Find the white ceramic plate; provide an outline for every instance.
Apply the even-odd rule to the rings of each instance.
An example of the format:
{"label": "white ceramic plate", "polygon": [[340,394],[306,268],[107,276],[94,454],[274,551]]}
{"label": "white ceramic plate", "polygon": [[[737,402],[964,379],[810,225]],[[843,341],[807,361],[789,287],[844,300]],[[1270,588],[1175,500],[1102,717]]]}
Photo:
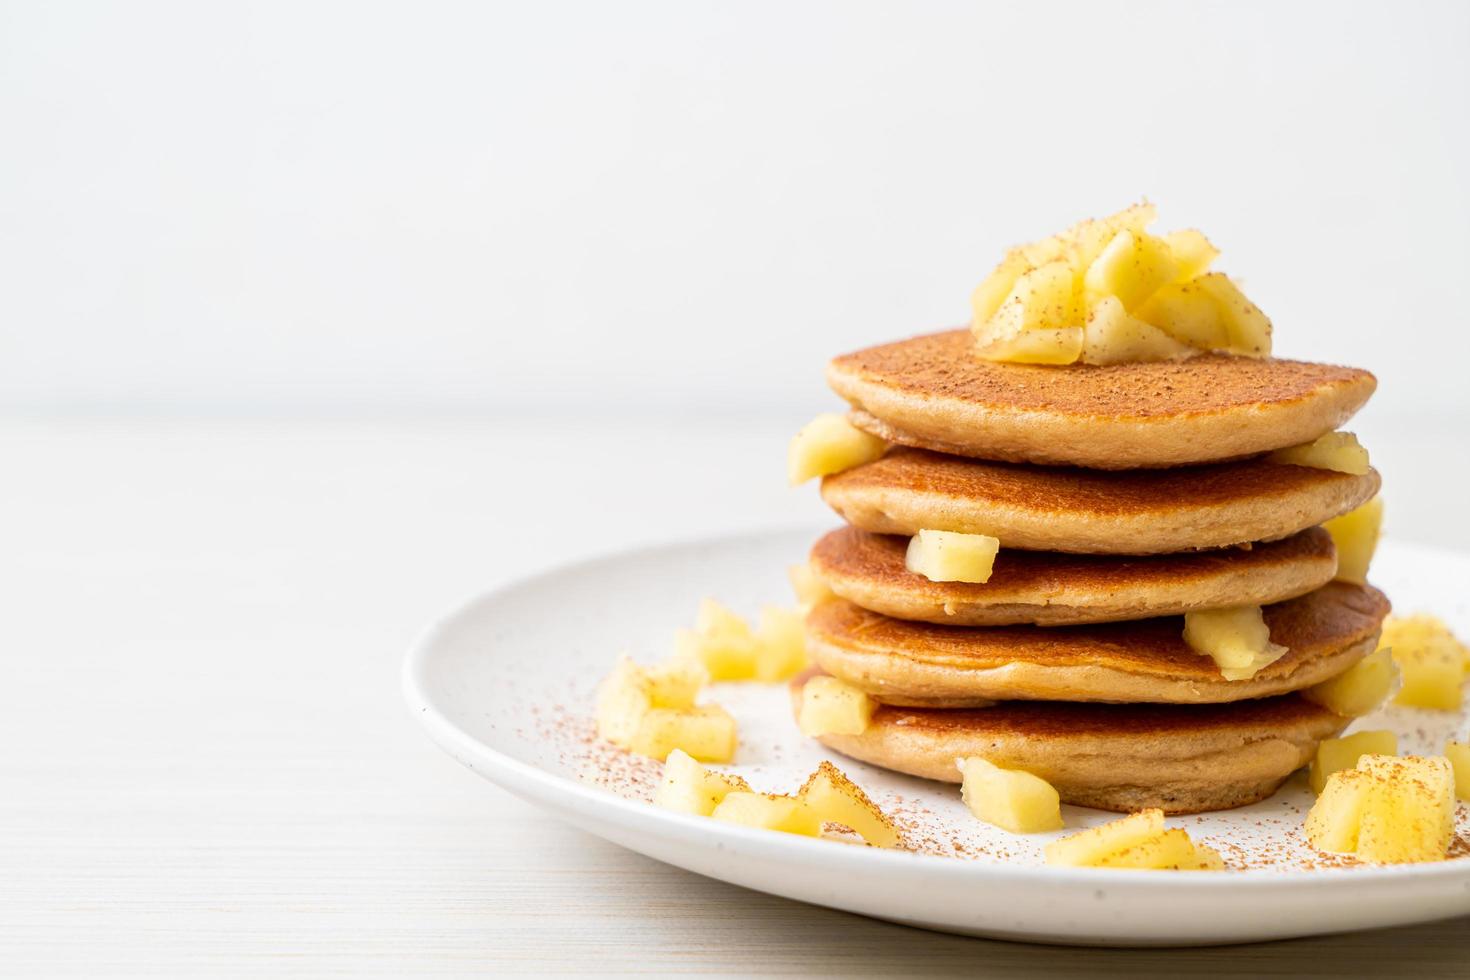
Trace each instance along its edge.
{"label": "white ceramic plate", "polygon": [[[480,597],[430,629],[410,653],[403,673],[407,700],[434,740],[472,770],[590,832],[667,863],[748,888],[907,924],[958,933],[1056,943],[1108,945],[1183,945],[1243,942],[1396,925],[1470,913],[1470,856],[1414,867],[1335,867],[1303,846],[1299,826],[1312,798],[1300,773],[1270,800],[1239,810],[1170,820],[1223,850],[1237,872],[1181,873],[1046,868],[1040,863],[1040,846],[1055,835],[1013,836],[982,824],[967,815],[954,787],[892,774],[825,751],[796,732],[783,685],[715,684],[707,696],[729,708],[740,722],[741,746],[735,769],[762,791],[790,791],[824,758],[831,758],[899,819],[922,852],[896,852],[737,827],[660,810],[645,802],[658,777],[659,764],[615,751],[591,737],[593,689],[621,650],[649,662],[668,655],[672,630],[691,621],[698,598],[708,593],[751,615],[763,603],[791,603],[784,569],[803,558],[817,531],[752,535],[645,549],[593,560],[545,574]],[[1374,579],[1403,611],[1429,609],[1470,633],[1465,584],[1470,581],[1470,557],[1386,543],[1374,565]],[[1392,728],[1400,734],[1400,751],[1439,751],[1447,735],[1465,736],[1464,716],[1391,707],[1356,724],[1358,728]],[[1117,818],[1099,811],[1063,807],[1069,831]],[[1470,813],[1460,805],[1455,853],[1470,852]]]}

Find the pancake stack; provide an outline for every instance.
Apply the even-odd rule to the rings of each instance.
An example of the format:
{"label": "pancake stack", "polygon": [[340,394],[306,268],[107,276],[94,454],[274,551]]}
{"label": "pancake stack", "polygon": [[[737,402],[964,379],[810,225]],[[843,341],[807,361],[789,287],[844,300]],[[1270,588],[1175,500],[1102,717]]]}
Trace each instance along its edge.
{"label": "pancake stack", "polygon": [[[811,551],[811,569],[836,595],[813,606],[805,623],[813,667],[866,692],[879,706],[862,734],[820,736],[830,748],[876,765],[932,779],[960,782],[956,758],[974,755],[1046,778],[1065,802],[1123,812],[1149,806],[1180,814],[1233,807],[1263,799],[1350,722],[1297,693],[1337,675],[1374,650],[1389,602],[1373,587],[1338,581],[1333,538],[1318,525],[1367,502],[1380,488],[1376,471],[1360,475],[1276,462],[1267,453],[1311,441],[1341,426],[1372,394],[1376,381],[1366,371],[1297,361],[1209,354],[1175,362],[1048,366],[992,362],[974,356],[971,332],[956,330],[858,351],[831,362],[828,382],[851,406],[850,422],[891,445],[883,457],[823,478],[821,494],[848,525],[821,538]],[[1183,640],[1184,613],[1243,605],[1262,605],[1271,640],[1289,652],[1248,679],[1231,681]],[[991,535],[1001,542],[991,576],[984,584],[931,581],[905,567],[908,539],[923,529]],[[809,672],[792,684],[798,699]]]}

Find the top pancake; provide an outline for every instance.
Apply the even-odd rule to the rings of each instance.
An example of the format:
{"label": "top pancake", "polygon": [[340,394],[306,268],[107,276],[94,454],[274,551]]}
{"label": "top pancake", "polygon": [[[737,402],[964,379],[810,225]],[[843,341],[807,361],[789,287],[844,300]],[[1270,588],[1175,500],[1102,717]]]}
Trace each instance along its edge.
{"label": "top pancake", "polygon": [[887,344],[835,358],[826,372],[830,386],[855,408],[853,423],[888,441],[978,458],[1114,469],[1165,467],[1238,458],[1307,442],[1342,425],[1371,396],[1377,382],[1367,371],[1321,364],[1209,354],[1178,362],[1051,366],[990,362],[975,355],[970,331],[962,329]]}
{"label": "top pancake", "polygon": [[822,479],[822,498],[852,525],[875,533],[912,535],[923,529],[985,534],[999,538],[1003,548],[1090,554],[1160,554],[1277,540],[1361,506],[1377,492],[1381,480],[1375,471],[1360,475],[1274,462],[1264,458],[1163,470],[1106,471],[990,462],[896,447],[879,459]]}

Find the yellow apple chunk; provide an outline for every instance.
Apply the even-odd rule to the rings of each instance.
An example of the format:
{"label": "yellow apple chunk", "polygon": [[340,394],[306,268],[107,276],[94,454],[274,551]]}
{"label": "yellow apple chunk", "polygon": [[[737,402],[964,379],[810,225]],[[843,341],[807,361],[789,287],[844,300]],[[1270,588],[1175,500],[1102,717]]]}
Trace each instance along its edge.
{"label": "yellow apple chunk", "polygon": [[827,584],[815,571],[809,562],[789,566],[788,576],[799,605],[808,609],[817,604],[831,598],[835,595]]}
{"label": "yellow apple chunk", "polygon": [[1470,744],[1451,741],[1445,745],[1445,756],[1449,761],[1453,769],[1456,797],[1461,800],[1470,801]]}
{"label": "yellow apple chunk", "polygon": [[653,706],[649,685],[641,668],[624,654],[598,689],[595,714],[599,737],[626,748],[639,726],[643,717]]}
{"label": "yellow apple chunk", "polygon": [[1458,710],[1462,703],[1462,687],[1465,677],[1464,663],[1457,649],[1447,644],[1428,645],[1391,648],[1402,679],[1400,688],[1392,703],[1399,705],[1440,710]]}
{"label": "yellow apple chunk", "polygon": [[1183,229],[1160,236],[1168,248],[1178,268],[1178,280],[1183,281],[1195,278],[1205,272],[1221,252],[1201,232],[1194,229]]}
{"label": "yellow apple chunk", "polygon": [[963,774],[962,799],[975,817],[1013,833],[1033,833],[1060,829],[1063,825],[1058,793],[1048,782],[1028,772],[1003,769],[978,756],[957,760]]}
{"label": "yellow apple chunk", "polygon": [[1084,332],[1080,326],[1063,328],[1022,330],[988,342],[977,348],[977,353],[984,359],[1014,363],[1041,364],[1070,364],[1076,362],[1083,352]]}
{"label": "yellow apple chunk", "polygon": [[1301,691],[1304,697],[1344,717],[1360,717],[1376,709],[1388,698],[1399,678],[1398,669],[1388,648],[1381,648],[1341,674]]}
{"label": "yellow apple chunk", "polygon": [[1097,867],[1155,870],[1178,869],[1198,863],[1196,850],[1186,831],[1178,828],[1173,828],[1123,849],[1104,856],[1096,862]]}
{"label": "yellow apple chunk", "polygon": [[1081,298],[1077,291],[1075,273],[1069,263],[1062,259],[1042,264],[1021,275],[1016,281],[1010,293],[991,319],[992,336],[1001,337],[1017,331],[1042,330],[1078,326],[1081,322]]}
{"label": "yellow apple chunk", "polygon": [[1361,814],[1370,784],[1370,776],[1356,769],[1338,771],[1329,777],[1305,820],[1304,829],[1308,842],[1317,850],[1334,853],[1352,853],[1356,851]]}
{"label": "yellow apple chunk", "polygon": [[794,797],[745,791],[732,791],[719,802],[710,815],[714,820],[745,826],[810,836],[815,836],[821,828],[813,823],[801,800]]}
{"label": "yellow apple chunk", "polygon": [[788,452],[788,476],[790,484],[794,486],[813,478],[840,472],[879,458],[887,448],[884,441],[857,428],[842,414],[826,413],[818,416],[799,431],[792,440]]}
{"label": "yellow apple chunk", "polygon": [[1271,352],[1271,321],[1252,304],[1229,278],[1220,273],[1206,273],[1191,281],[1208,292],[1219,306],[1225,321],[1229,341],[1228,352],[1254,357],[1268,357]]}
{"label": "yellow apple chunk", "polygon": [[771,682],[787,679],[806,667],[808,662],[805,645],[804,618],[801,611],[769,606],[762,609],[755,637],[756,647],[755,678],[760,681]]}
{"label": "yellow apple chunk", "polygon": [[1360,760],[1358,770],[1369,774],[1371,781],[1361,812],[1356,853],[1360,859],[1382,863],[1406,863],[1442,860],[1446,856],[1453,830],[1454,800],[1454,778],[1449,762],[1443,757],[1390,757],[1368,755]]}
{"label": "yellow apple chunk", "polygon": [[1020,249],[1012,249],[996,268],[973,292],[971,300],[973,319],[973,329],[980,330],[998,310],[1014,288],[1017,279],[1031,268],[1031,264]]}
{"label": "yellow apple chunk", "polygon": [[857,735],[866,730],[876,706],[874,701],[863,691],[831,676],[819,676],[809,679],[803,687],[797,725],[805,736],[816,737],[830,734]]}
{"label": "yellow apple chunk", "polygon": [[1309,443],[1275,451],[1268,457],[1274,462],[1336,471],[1357,475],[1367,474],[1371,468],[1367,451],[1351,432],[1329,432]]}
{"label": "yellow apple chunk", "polygon": [[895,825],[867,795],[843,773],[829,762],[824,761],[796,794],[805,807],[808,815],[819,827],[823,824],[839,824],[854,830],[870,845],[887,848],[897,846],[901,841],[901,836]]}
{"label": "yellow apple chunk", "polygon": [[1148,809],[1125,817],[1048,843],[1044,849],[1045,863],[1049,865],[1075,867],[1096,866],[1103,858],[1133,847],[1164,832],[1164,815],[1162,809]]}
{"label": "yellow apple chunk", "polygon": [[669,754],[665,762],[662,780],[653,797],[653,804],[666,809],[701,816],[709,816],[715,808],[731,791],[750,791],[749,785],[740,776],[714,772],[706,769],[687,753],[677,749]]}
{"label": "yellow apple chunk", "polygon": [[1177,279],[1180,271],[1168,245],[1162,240],[1145,232],[1134,233],[1124,230],[1116,235],[1084,273],[1083,282],[1087,295],[1095,297],[1115,296],[1127,311],[1131,311],[1148,299],[1157,289]]}
{"label": "yellow apple chunk", "polygon": [[713,762],[728,762],[734,757],[737,743],[736,722],[723,707],[711,704],[684,709],[652,708],[643,715],[636,730],[629,740],[627,748],[631,751],[662,760],[675,750],[682,750],[697,760]]}
{"label": "yellow apple chunk", "polygon": [[1107,296],[1097,301],[1090,312],[1084,330],[1083,348],[1081,358],[1084,363],[1099,365],[1130,362],[1151,362],[1181,359],[1197,355],[1198,350],[1173,338],[1161,329],[1128,314],[1117,297]]}
{"label": "yellow apple chunk", "polygon": [[705,635],[693,630],[680,629],[675,631],[674,656],[675,660],[691,660],[704,665],[712,681],[750,680],[756,676],[756,644],[753,636],[732,634]]}
{"label": "yellow apple chunk", "polygon": [[1326,521],[1323,526],[1332,535],[1338,556],[1337,579],[1359,585],[1366,584],[1366,578],[1379,538],[1383,515],[1383,502],[1381,496],[1377,496],[1348,513]]}
{"label": "yellow apple chunk", "polygon": [[1217,350],[1226,348],[1229,343],[1229,335],[1224,316],[1217,302],[1205,289],[1186,281],[1163,286],[1135,312],[1138,318],[1158,328],[1176,340],[1201,350]]}
{"label": "yellow apple chunk", "polygon": [[1185,613],[1184,640],[1193,650],[1214,660],[1226,680],[1232,681],[1248,679],[1287,653],[1289,648],[1271,643],[1260,606],[1239,606]]}
{"label": "yellow apple chunk", "polygon": [[1310,768],[1309,779],[1313,792],[1321,794],[1329,778],[1336,772],[1355,768],[1361,756],[1372,754],[1392,756],[1397,755],[1397,736],[1392,732],[1383,729],[1358,732],[1341,738],[1328,738],[1320,742]]}
{"label": "yellow apple chunk", "polygon": [[982,584],[989,580],[999,545],[999,539],[986,535],[921,529],[910,541],[906,554],[905,564],[908,571],[937,582],[949,581]]}

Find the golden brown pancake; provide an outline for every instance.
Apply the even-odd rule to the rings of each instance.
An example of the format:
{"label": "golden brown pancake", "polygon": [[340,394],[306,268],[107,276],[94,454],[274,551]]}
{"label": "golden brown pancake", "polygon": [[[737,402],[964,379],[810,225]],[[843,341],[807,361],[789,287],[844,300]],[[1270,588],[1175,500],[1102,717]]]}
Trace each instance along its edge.
{"label": "golden brown pancake", "polygon": [[[1350,721],[1294,694],[1231,704],[1206,705],[1084,704],[1057,702],[1012,702],[970,710],[933,710],[880,706],[862,735],[821,735],[821,744],[856,759],[896,771],[947,782],[960,782],[956,759],[978,755],[1000,766],[1028,771],[1050,782],[1065,803],[1123,812],[1156,806],[1174,814],[1226,809],[1254,803],[1272,794],[1292,772],[1311,761],[1319,741],[1339,734]],[[811,672],[792,681],[793,708],[799,707],[800,691]]]}
{"label": "golden brown pancake", "polygon": [[1139,557],[1076,555],[1002,549],[996,557],[991,577],[987,583],[935,582],[906,569],[905,554],[910,538],[875,534],[847,527],[827,533],[811,550],[811,566],[837,595],[869,610],[896,618],[955,626],[1056,625],[1100,623],[1178,615],[1191,610],[1274,603],[1305,594],[1332,580],[1338,568],[1333,540],[1326,530],[1313,528],[1283,540],[1250,548]]}
{"label": "golden brown pancake", "polygon": [[1108,471],[991,462],[896,447],[880,459],[823,479],[821,490],[824,501],[853,526],[877,533],[912,535],[923,529],[989,534],[1000,539],[1002,547],[1093,554],[1159,554],[1279,539],[1361,506],[1379,490],[1377,471],[1363,475],[1271,462],[1263,457],[1233,462],[1162,470]]}
{"label": "golden brown pancake", "polygon": [[1051,366],[991,362],[976,356],[970,331],[961,329],[878,346],[836,358],[826,372],[830,386],[856,409],[854,423],[891,442],[986,459],[1117,469],[1165,467],[1238,458],[1310,441],[1342,424],[1370,397],[1377,383],[1367,371],[1321,364],[1209,354],[1178,362]]}
{"label": "golden brown pancake", "polygon": [[1290,648],[1287,654],[1246,681],[1226,681],[1211,659],[1196,653],[1182,641],[1183,617],[1167,617],[1132,622],[1060,627],[1017,626],[982,628],[945,626],[900,620],[874,613],[840,598],[814,606],[806,620],[807,649],[815,664],[887,704],[933,707],[965,707],[997,700],[1052,700],[1205,704],[1259,698],[1297,690],[1335,676],[1375,649],[1381,624],[1389,609],[1388,600],[1374,587],[1332,582],[1309,594],[1264,609],[1272,641]]}

